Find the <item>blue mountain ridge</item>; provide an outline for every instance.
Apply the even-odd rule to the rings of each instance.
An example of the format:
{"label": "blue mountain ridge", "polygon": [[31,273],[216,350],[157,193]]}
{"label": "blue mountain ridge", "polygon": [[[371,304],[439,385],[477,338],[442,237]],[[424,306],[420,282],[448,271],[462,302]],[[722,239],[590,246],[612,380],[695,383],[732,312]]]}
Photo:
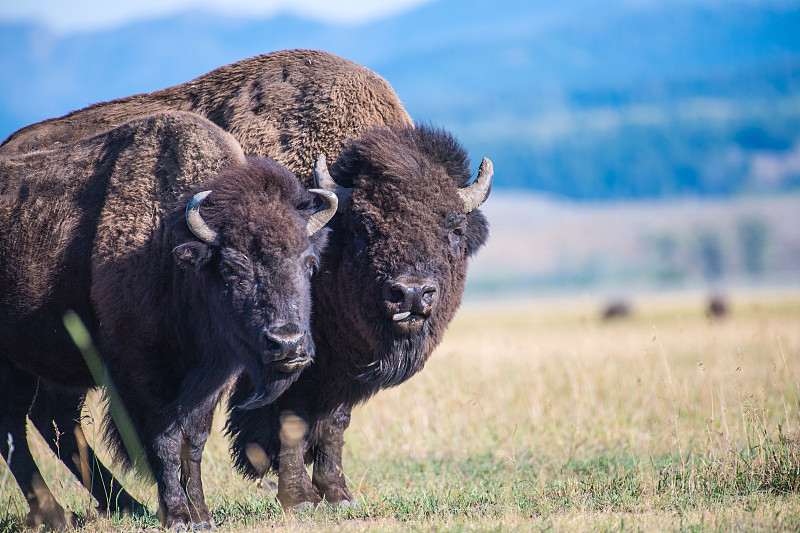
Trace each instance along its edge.
{"label": "blue mountain ridge", "polygon": [[356,26],[334,25],[283,15],[262,20],[193,12],[131,24],[113,30],[61,35],[31,24],[0,24],[0,65],[6,82],[0,85],[0,139],[28,123],[63,114],[92,103],[185,82],[218,66],[269,51],[291,48],[322,48],[370,67],[389,80],[415,119],[440,124],[454,132],[469,149],[474,161],[487,154],[496,163],[498,187],[528,188],[576,198],[604,198],[734,194],[783,191],[800,187],[800,169],[787,168],[778,178],[766,182],[754,174],[754,157],[783,157],[800,148],[800,31],[800,1],[674,0],[564,0],[559,3],[469,0],[440,0],[392,17]]}

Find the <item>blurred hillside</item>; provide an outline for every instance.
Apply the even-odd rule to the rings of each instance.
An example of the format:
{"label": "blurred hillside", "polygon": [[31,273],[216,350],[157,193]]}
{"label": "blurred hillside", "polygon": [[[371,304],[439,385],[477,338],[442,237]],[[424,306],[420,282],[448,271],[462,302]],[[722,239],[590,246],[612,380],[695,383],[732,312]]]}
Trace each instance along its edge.
{"label": "blurred hillside", "polygon": [[261,20],[229,18],[194,13],[134,24],[110,31],[63,35],[29,24],[0,24],[0,138],[25,125],[100,101],[179,84],[221,65],[275,49],[323,48],[368,66],[388,78],[415,119],[437,123],[453,131],[469,149],[475,162],[484,154],[494,159],[498,188],[523,188],[576,199],[609,199],[690,196],[733,196],[751,193],[783,193],[800,187],[800,0],[563,0],[557,3],[536,1],[439,0],[398,16],[356,27],[327,25],[284,16]]}
{"label": "blurred hillside", "polygon": [[535,194],[509,193],[499,190],[481,208],[491,224],[490,240],[471,263],[468,290],[468,298],[544,296],[578,292],[628,295],[645,292],[691,289],[724,292],[734,288],[784,287],[800,285],[800,194],[767,197],[753,196],[723,199],[706,198],[628,201],[577,202]]}

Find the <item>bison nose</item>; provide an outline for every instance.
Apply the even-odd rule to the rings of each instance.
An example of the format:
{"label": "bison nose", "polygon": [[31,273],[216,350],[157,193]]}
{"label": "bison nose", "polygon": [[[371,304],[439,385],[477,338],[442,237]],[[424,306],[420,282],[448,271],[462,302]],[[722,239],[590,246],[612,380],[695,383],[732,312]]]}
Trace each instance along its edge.
{"label": "bison nose", "polygon": [[401,276],[387,281],[383,288],[383,296],[386,309],[396,322],[410,318],[428,318],[432,313],[438,300],[439,291],[437,283],[433,280],[414,276]]}
{"label": "bison nose", "polygon": [[285,360],[294,358],[302,354],[305,344],[306,337],[307,333],[297,326],[292,324],[288,324],[278,328],[269,328],[262,331],[261,343],[265,357],[265,363]]}

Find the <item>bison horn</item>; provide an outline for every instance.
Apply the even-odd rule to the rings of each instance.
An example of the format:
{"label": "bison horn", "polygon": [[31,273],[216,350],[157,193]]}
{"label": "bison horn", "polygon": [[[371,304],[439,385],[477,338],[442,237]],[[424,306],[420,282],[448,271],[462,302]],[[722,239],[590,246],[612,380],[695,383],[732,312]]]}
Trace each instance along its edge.
{"label": "bison horn", "polygon": [[489,159],[484,157],[480,166],[476,180],[471,184],[462,188],[458,189],[458,193],[465,205],[466,209],[466,214],[472,212],[485,202],[489,195],[491,190],[493,178],[493,164]]}
{"label": "bison horn", "polygon": [[331,176],[328,170],[326,162],[326,158],[324,154],[320,154],[315,161],[314,170],[314,180],[316,188],[326,190],[335,194],[338,198],[338,205],[341,209],[352,192],[352,189],[338,185]]}
{"label": "bison horn", "polygon": [[212,245],[219,245],[218,233],[208,227],[202,218],[199,212],[199,206],[203,201],[212,191],[208,190],[195,194],[188,203],[186,209],[186,219],[188,227],[197,238],[206,243]]}
{"label": "bison horn", "polygon": [[324,200],[324,206],[322,207],[309,218],[307,225],[307,236],[311,236],[325,226],[330,219],[335,215],[338,207],[338,199],[337,195],[330,191],[322,189],[310,189],[309,191],[318,195]]}

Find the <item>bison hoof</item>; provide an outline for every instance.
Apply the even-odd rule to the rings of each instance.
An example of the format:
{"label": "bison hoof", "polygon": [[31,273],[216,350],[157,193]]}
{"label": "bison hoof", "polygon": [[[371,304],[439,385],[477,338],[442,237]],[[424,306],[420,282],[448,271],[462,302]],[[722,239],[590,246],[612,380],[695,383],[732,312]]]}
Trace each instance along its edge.
{"label": "bison hoof", "polygon": [[314,510],[315,504],[311,502],[307,501],[306,502],[302,502],[291,507],[291,511],[296,512],[305,512],[310,510]]}
{"label": "bison hoof", "polygon": [[277,499],[281,506],[286,511],[290,511],[294,512],[299,511],[303,511],[315,508],[322,500],[312,488],[311,490],[298,493],[294,495],[282,494],[279,492]]}
{"label": "bison hoof", "polygon": [[180,532],[199,531],[218,531],[216,524],[207,522],[202,522],[200,523],[192,523],[188,524],[184,523],[176,523],[169,527],[170,531]]}
{"label": "bison hoof", "polygon": [[198,522],[189,522],[188,519],[183,520],[181,519],[172,520],[168,528],[171,531],[187,532],[192,531],[212,531],[217,530],[217,527],[213,520]]}
{"label": "bison hoof", "polygon": [[333,506],[336,509],[346,510],[350,509],[357,512],[361,510],[358,504],[350,500],[343,500],[334,503]]}
{"label": "bison hoof", "polygon": [[213,521],[209,522],[193,523],[192,525],[192,531],[217,531],[218,529],[215,523]]}
{"label": "bison hoof", "polygon": [[341,503],[346,501],[352,503],[353,497],[347,487],[342,485],[336,485],[332,484],[324,487],[316,486],[319,493],[328,504],[332,506],[336,506]]}

